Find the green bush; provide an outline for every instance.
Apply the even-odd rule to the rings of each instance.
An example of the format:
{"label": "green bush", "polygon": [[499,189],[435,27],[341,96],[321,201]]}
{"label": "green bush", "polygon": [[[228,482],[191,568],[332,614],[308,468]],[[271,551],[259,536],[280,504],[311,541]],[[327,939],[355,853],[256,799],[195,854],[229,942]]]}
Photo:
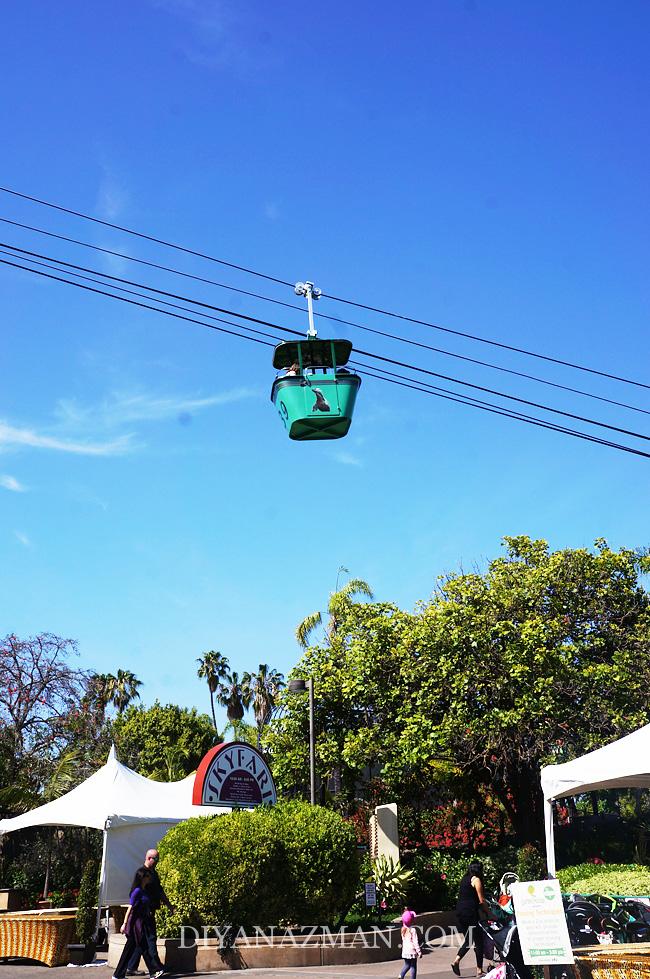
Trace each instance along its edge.
{"label": "green bush", "polygon": [[85,866],[80,885],[77,901],[76,924],[76,936],[79,943],[84,944],[91,941],[95,931],[99,881],[99,869],[96,860],[88,860]]}
{"label": "green bush", "polygon": [[435,850],[427,855],[417,855],[407,864],[414,872],[407,893],[407,904],[420,911],[437,910],[450,910],[456,907],[460,882],[471,862],[478,861],[483,865],[485,880],[486,893],[496,890],[500,878],[505,871],[516,869],[519,855],[514,847],[507,847],[490,855],[482,854],[467,854],[460,856],[454,855],[445,850]]}
{"label": "green bush", "polygon": [[587,863],[561,869],[556,873],[563,891],[584,894],[600,893],[633,896],[641,896],[650,895],[650,868],[641,865],[629,864],[595,864]]}
{"label": "green bush", "polygon": [[183,924],[198,927],[232,924],[250,929],[257,925],[330,923],[352,903],[358,881],[359,861],[354,830],[335,812],[301,802],[287,802],[275,806],[205,818],[191,819],[171,829],[160,843],[159,872],[175,913],[163,909],[159,915],[159,933],[173,936]]}
{"label": "green bush", "polygon": [[291,879],[289,892],[293,909],[291,914],[280,915],[302,923],[324,923],[332,921],[353,902],[358,880],[360,857],[353,828],[333,811],[301,802],[293,802],[276,805],[271,811],[280,830],[285,853],[290,865]]}
{"label": "green bush", "polygon": [[518,876],[521,881],[532,881],[545,879],[547,871],[546,860],[538,848],[532,844],[525,844],[519,851],[515,870]]}

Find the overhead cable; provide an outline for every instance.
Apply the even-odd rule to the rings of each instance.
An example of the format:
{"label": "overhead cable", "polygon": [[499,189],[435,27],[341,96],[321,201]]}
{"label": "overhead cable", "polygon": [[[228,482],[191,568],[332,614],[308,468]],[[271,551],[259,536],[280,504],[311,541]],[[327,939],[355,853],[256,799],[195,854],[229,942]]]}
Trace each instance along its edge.
{"label": "overhead cable", "polygon": [[[357,354],[430,376],[522,404],[588,424],[594,426],[603,428],[650,442],[650,436],[584,416],[493,389],[409,363],[358,348],[355,349]],[[203,308],[207,308],[250,322],[265,326],[284,333],[290,333],[297,336],[304,335],[299,332],[257,317],[253,317],[227,308],[219,307],[162,290],[141,283],[89,269],[83,269],[96,275],[152,292],[188,302]],[[71,263],[59,263],[67,265]]]}
{"label": "overhead cable", "polygon": [[293,283],[257,271],[249,268],[214,257],[194,249],[184,246],[101,219],[87,214],[4,187],[0,187],[0,191],[11,195],[94,223],[109,228],[197,257],[280,284],[293,287]]}
{"label": "overhead cable", "polygon": [[[613,380],[650,390],[650,385],[645,383],[530,350],[436,324],[432,322],[341,297],[322,291],[321,295],[334,301],[411,323],[500,348]],[[286,286],[293,287],[293,283],[207,254],[166,240],[100,219],[88,214],[5,187],[0,186],[0,191],[12,196],[116,230],[172,249]]]}
{"label": "overhead cable", "polygon": [[472,407],[546,429],[555,432],[572,436],[597,444],[614,448],[644,457],[650,458],[650,454],[645,452],[566,427],[512,410],[493,406],[489,408],[489,403],[463,395],[455,397],[447,394],[442,394],[425,386],[426,382],[407,383],[387,377],[366,368],[357,372],[361,374],[391,383],[426,394]]}
{"label": "overhead cable", "polygon": [[[456,359],[522,378],[551,387],[639,413],[650,415],[649,410],[544,378],[461,354],[354,322],[314,311],[314,315],[370,333]],[[1,217],[0,222],[16,227],[61,240],[105,254],[217,287],[303,313],[303,307],[296,304],[289,303],[193,274],[90,243]],[[84,267],[9,244],[5,243],[4,247],[9,247],[19,252],[52,261],[62,265],[87,271]]]}
{"label": "overhead cable", "polygon": [[[126,294],[148,299],[169,307],[192,313],[197,312],[190,308],[151,296],[110,283],[110,288]],[[201,316],[214,321],[223,323],[270,339],[274,341],[273,345],[277,345],[278,338],[266,332],[253,329],[242,324],[206,313],[201,312]],[[101,280],[66,269],[66,273],[77,279],[101,285],[107,285]],[[28,257],[18,256],[24,261],[36,266],[57,271],[61,271],[54,265],[45,263]],[[0,242],[0,253],[16,259],[15,253],[5,249]],[[69,280],[61,279],[59,281],[66,282]],[[303,336],[296,331],[296,335]],[[112,279],[116,277],[107,276]],[[140,288],[149,288],[145,286]],[[72,282],[68,284],[76,284]],[[120,298],[116,296],[112,298]]]}
{"label": "overhead cable", "polygon": [[[613,442],[550,422],[541,420],[510,409],[496,407],[487,402],[482,402],[468,395],[460,394],[456,397],[440,393],[425,382],[416,381],[414,385],[393,381],[401,386],[406,386],[448,400],[459,401],[466,404],[519,420],[528,421],[548,429],[600,444],[650,459],[650,454],[619,443]],[[265,346],[273,346],[273,344],[241,333],[215,326],[197,318],[184,316],[146,303],[140,302],[103,290],[94,288],[77,282],[4,259],[0,259],[0,263],[23,270],[100,295],[199,325],[243,339],[252,341]],[[257,332],[248,327],[239,327],[248,332]],[[390,377],[382,377],[384,381],[391,382]],[[377,367],[376,371],[384,371],[383,367]],[[433,389],[426,391],[424,385]]]}
{"label": "overhead cable", "polygon": [[[124,302],[136,306],[156,311],[162,314],[209,328],[219,332],[255,342],[268,347],[274,346],[274,344],[230,330],[225,329],[203,321],[166,310],[154,306],[121,296],[70,280],[4,259],[0,259],[0,263],[6,265],[25,270],[40,276],[73,286],[77,288]],[[239,329],[245,329],[251,332],[258,332],[242,325]]]}
{"label": "overhead cable", "polygon": [[425,326],[433,329],[454,335],[539,359],[606,378],[650,390],[650,384],[645,383],[588,367],[579,364],[482,337],[464,332],[441,326],[437,324],[373,306],[338,297],[322,292],[322,298],[328,298],[333,301],[344,303],[351,306],[380,314],[403,321]]}

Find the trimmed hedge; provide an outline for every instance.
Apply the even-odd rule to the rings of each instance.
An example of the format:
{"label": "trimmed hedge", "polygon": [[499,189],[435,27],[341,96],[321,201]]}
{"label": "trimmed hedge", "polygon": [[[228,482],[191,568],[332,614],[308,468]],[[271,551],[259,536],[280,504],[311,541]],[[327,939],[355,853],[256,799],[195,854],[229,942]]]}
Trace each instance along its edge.
{"label": "trimmed hedge", "polygon": [[563,891],[584,894],[612,894],[630,896],[643,896],[650,895],[650,868],[639,864],[597,864],[585,863],[558,870],[557,875]]}
{"label": "trimmed hedge", "polygon": [[212,817],[191,819],[171,829],[160,843],[159,872],[167,894],[175,909],[173,913],[163,908],[159,913],[159,933],[172,938],[183,924],[198,927],[232,924],[248,929],[283,924],[329,924],[352,903],[359,874],[359,859],[354,830],[335,812],[303,802],[295,801],[248,811],[239,811]]}

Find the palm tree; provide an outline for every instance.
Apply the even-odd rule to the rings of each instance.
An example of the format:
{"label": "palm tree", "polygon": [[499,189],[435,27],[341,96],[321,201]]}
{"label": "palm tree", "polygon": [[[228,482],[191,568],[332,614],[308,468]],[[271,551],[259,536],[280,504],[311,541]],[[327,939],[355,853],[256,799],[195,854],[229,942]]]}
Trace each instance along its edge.
{"label": "palm tree", "polygon": [[246,693],[249,702],[252,706],[257,728],[257,746],[260,747],[262,731],[276,702],[278,694],[284,685],[283,675],[274,669],[270,669],[267,664],[259,664],[257,673],[253,674],[245,672],[242,677],[242,688]]}
{"label": "palm tree", "polygon": [[219,651],[211,650],[196,660],[199,665],[197,672],[197,676],[202,679],[206,679],[210,690],[211,706],[214,727],[217,729],[217,725],[214,704],[215,696],[221,689],[224,681],[229,676],[229,664],[227,658],[223,656]]}
{"label": "palm tree", "polygon": [[108,675],[109,685],[109,700],[116,708],[120,716],[128,705],[134,700],[141,698],[138,689],[142,684],[142,681],[138,680],[134,673],[118,669],[117,676]]}
{"label": "palm tree", "polygon": [[[352,603],[352,599],[357,595],[363,595],[372,600],[374,596],[368,584],[363,579],[351,579],[342,588],[331,593],[328,604],[329,621],[326,629],[328,641],[332,641],[345,613]],[[311,635],[316,628],[322,624],[322,617],[321,612],[314,612],[306,617],[298,626],[296,630],[296,637],[299,644],[306,649]]]}
{"label": "palm tree", "polygon": [[238,725],[243,721],[244,713],[250,703],[250,692],[244,688],[237,672],[233,671],[226,675],[217,692],[217,701],[225,707],[228,719],[237,737]]}
{"label": "palm tree", "polygon": [[107,706],[112,700],[112,695],[116,682],[116,678],[111,674],[101,674],[95,673],[90,676],[87,682],[84,700],[87,706],[92,710],[96,709],[103,720]]}

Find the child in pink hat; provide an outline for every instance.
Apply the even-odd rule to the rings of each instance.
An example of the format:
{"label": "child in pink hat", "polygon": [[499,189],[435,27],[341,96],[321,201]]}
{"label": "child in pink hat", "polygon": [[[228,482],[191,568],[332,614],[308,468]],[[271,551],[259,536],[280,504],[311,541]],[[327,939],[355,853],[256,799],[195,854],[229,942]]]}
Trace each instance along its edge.
{"label": "child in pink hat", "polygon": [[421,956],[421,952],[416,928],[413,926],[416,916],[412,910],[407,909],[403,912],[401,933],[402,941],[402,956],[404,965],[400,974],[400,979],[405,979],[410,970],[411,974],[411,979],[416,979],[417,973],[417,959]]}

